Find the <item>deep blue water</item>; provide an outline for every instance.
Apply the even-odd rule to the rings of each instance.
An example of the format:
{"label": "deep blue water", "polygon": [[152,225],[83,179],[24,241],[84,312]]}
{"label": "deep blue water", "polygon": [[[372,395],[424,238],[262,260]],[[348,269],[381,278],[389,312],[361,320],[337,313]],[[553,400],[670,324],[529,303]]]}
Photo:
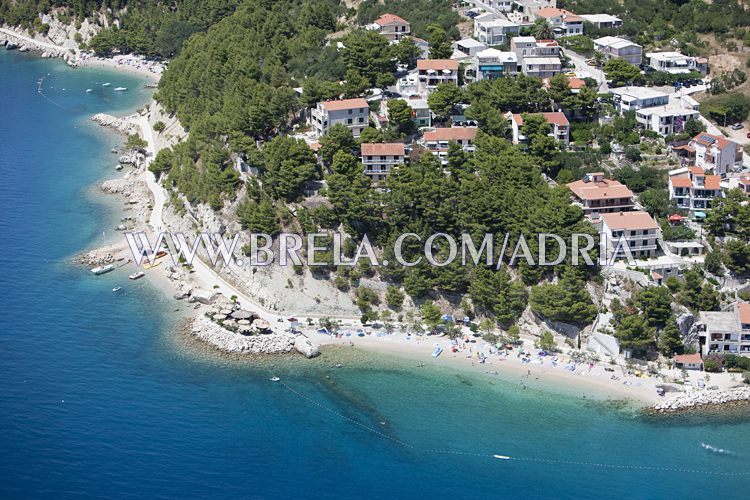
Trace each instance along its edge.
{"label": "deep blue water", "polygon": [[[544,497],[567,498],[747,497],[750,476],[718,476],[704,472],[750,472],[750,419],[747,414],[719,418],[703,416],[653,420],[600,404],[519,387],[518,383],[475,374],[463,374],[348,352],[328,353],[312,362],[298,358],[270,361],[293,392],[268,381],[268,362],[239,362],[211,357],[186,339],[173,333],[175,302],[144,283],[130,283],[122,270],[98,278],[68,263],[72,254],[112,238],[118,212],[90,187],[113,172],[114,156],[108,151],[121,140],[92,126],[87,117],[97,112],[127,112],[144,103],[148,95],[137,78],[99,71],[69,70],[61,63],[0,51],[0,497],[204,497],[319,498],[336,497],[453,498]],[[702,441],[734,453],[713,454],[700,446]],[[131,89],[119,94],[99,85],[106,81]],[[48,100],[37,93],[37,79],[50,73],[43,84]],[[490,458],[496,452],[518,458],[509,462]],[[462,451],[468,454],[420,452],[414,450]],[[649,469],[620,468],[616,465],[645,466]],[[120,294],[110,292],[115,285],[124,285]],[[340,360],[345,368],[332,368]]]}

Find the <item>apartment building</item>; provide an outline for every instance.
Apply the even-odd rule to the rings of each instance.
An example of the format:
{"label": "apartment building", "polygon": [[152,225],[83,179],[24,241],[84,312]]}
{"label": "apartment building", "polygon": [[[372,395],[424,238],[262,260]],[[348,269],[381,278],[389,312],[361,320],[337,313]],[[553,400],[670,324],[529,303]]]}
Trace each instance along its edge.
{"label": "apartment building", "polygon": [[454,54],[450,59],[458,59],[458,55],[462,58],[474,57],[480,51],[487,49],[487,45],[484,43],[473,38],[466,38],[453,43]]}
{"label": "apartment building", "polygon": [[405,149],[403,143],[363,143],[361,146],[361,157],[365,175],[370,177],[373,182],[378,182],[384,180],[393,169],[404,163],[405,157]]}
{"label": "apartment building", "polygon": [[560,36],[564,37],[569,36],[582,35],[584,31],[583,18],[565,9],[560,9],[552,7],[545,7],[535,11],[533,15],[534,19],[545,18],[551,26],[556,36]]}
{"label": "apartment building", "polygon": [[594,25],[599,29],[615,29],[619,28],[623,26],[623,22],[620,18],[607,14],[590,14],[586,15],[580,15],[584,22],[588,22]]}
{"label": "apartment building", "polygon": [[700,116],[700,112],[695,109],[672,105],[644,108],[636,111],[636,120],[644,129],[653,131],[663,136],[679,133],[683,131],[686,122],[690,119],[698,120]]}
{"label": "apartment building", "polygon": [[[567,146],[569,143],[569,137],[570,125],[566,116],[561,112],[547,112],[539,114],[543,115],[550,127],[550,136]],[[523,116],[520,114],[515,114],[508,112],[505,117],[509,119],[512,131],[512,140],[513,144],[517,144],[526,141],[526,137],[521,132],[523,124]]]}
{"label": "apartment building", "polygon": [[700,353],[704,355],[711,353],[727,353],[750,356],[750,304],[735,304],[733,310],[727,311],[700,311],[696,323],[696,329],[698,333]]}
{"label": "apartment building", "polygon": [[743,161],[742,150],[738,144],[722,136],[705,133],[700,133],[690,140],[688,144],[674,147],[673,151],[683,158],[685,163],[701,167],[706,170],[712,170],[716,174],[723,177],[730,173],[741,169]]}
{"label": "apartment building", "polygon": [[479,16],[474,19],[474,26],[473,37],[477,40],[489,46],[503,45],[512,37],[518,35],[520,31],[520,26],[496,14],[488,12]]}
{"label": "apartment building", "polygon": [[353,99],[335,100],[320,102],[311,110],[311,124],[317,135],[320,136],[325,135],[332,126],[338,124],[342,124],[351,129],[354,136],[358,138],[363,129],[368,126],[369,116],[369,106],[366,100],[362,98],[357,98]]}
{"label": "apartment building", "polygon": [[566,184],[573,194],[574,204],[582,208],[586,216],[593,220],[599,219],[600,214],[624,211],[630,211],[634,209],[633,192],[626,186],[616,180],[606,178],[603,172],[588,173],[581,180]]}
{"label": "apartment building", "polygon": [[418,128],[425,127],[432,127],[432,113],[426,99],[419,97],[411,97],[406,100],[407,105],[412,109],[412,120]]}
{"label": "apartment building", "polygon": [[437,128],[432,131],[424,132],[423,141],[425,147],[441,160],[442,164],[447,164],[447,154],[450,142],[455,142],[462,146],[463,150],[469,153],[473,153],[475,149],[474,143],[477,133],[477,127],[454,127],[450,128]]}
{"label": "apartment building", "polygon": [[474,65],[476,69],[476,80],[494,79],[499,77],[518,74],[519,68],[516,52],[504,52],[493,48],[489,48],[476,54],[474,61]]}
{"label": "apartment building", "polygon": [[559,58],[561,47],[555,40],[537,40],[532,36],[511,37],[510,50],[516,53],[520,60],[526,57],[552,57]]}
{"label": "apartment building", "polygon": [[604,55],[605,60],[616,58],[625,60],[631,64],[638,66],[642,63],[643,53],[642,46],[623,38],[610,36],[606,36],[594,40],[594,49]]}
{"label": "apartment building", "polygon": [[668,105],[670,100],[668,93],[662,92],[649,87],[629,86],[610,89],[610,92],[615,96],[616,104],[616,108],[622,113],[629,111],[633,111],[644,108]]}
{"label": "apartment building", "polygon": [[677,206],[691,212],[700,211],[704,212],[711,209],[713,200],[724,195],[720,185],[721,179],[719,175],[706,175],[705,170],[700,167],[694,166],[685,168],[676,169],[669,172],[669,199],[674,200]]}
{"label": "apartment building", "polygon": [[458,75],[459,65],[458,61],[449,59],[419,59],[417,63],[418,78],[420,86],[428,92],[441,84],[447,83],[455,85],[458,85]]}
{"label": "apartment building", "polygon": [[661,234],[660,227],[648,213],[643,211],[622,212],[601,214],[602,226],[602,232],[606,240],[608,258],[622,259],[627,257],[624,247],[625,243],[634,258],[648,258],[656,255]]}
{"label": "apartment building", "polygon": [[410,23],[402,18],[393,14],[384,14],[373,22],[376,30],[378,32],[390,41],[398,41],[405,37],[410,36],[411,32],[410,27]]}
{"label": "apartment building", "polygon": [[687,56],[675,51],[668,51],[664,52],[653,52],[646,55],[649,61],[649,65],[654,69],[658,71],[662,71],[674,74],[687,73],[691,71],[698,71],[706,75],[708,68],[708,61],[706,58]]}

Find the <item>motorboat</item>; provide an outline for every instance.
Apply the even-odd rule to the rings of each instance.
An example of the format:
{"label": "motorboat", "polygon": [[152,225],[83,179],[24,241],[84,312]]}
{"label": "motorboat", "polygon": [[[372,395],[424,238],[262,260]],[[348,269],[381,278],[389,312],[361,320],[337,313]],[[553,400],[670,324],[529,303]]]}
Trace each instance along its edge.
{"label": "motorboat", "polygon": [[443,350],[441,346],[437,345],[436,345],[432,353],[433,358],[434,357],[438,357],[441,354]]}
{"label": "motorboat", "polygon": [[107,265],[99,266],[94,268],[90,271],[96,275],[100,275],[111,271],[115,269],[113,264],[105,264]]}
{"label": "motorboat", "polygon": [[281,378],[274,376],[269,379],[269,380],[273,382],[277,382],[281,380],[279,379]]}
{"label": "motorboat", "polygon": [[129,279],[134,280],[136,280],[142,278],[144,275],[145,277],[145,272],[141,271],[138,271],[134,273],[130,275],[129,274]]}
{"label": "motorboat", "polygon": [[106,87],[111,85],[111,83],[107,82],[108,83],[103,83],[102,86]]}
{"label": "motorboat", "polygon": [[121,286],[117,286],[112,289],[113,292],[117,292],[123,288]]}
{"label": "motorboat", "polygon": [[125,91],[128,89],[125,87],[117,87],[113,90],[118,91]]}
{"label": "motorboat", "polygon": [[86,89],[86,93],[91,93],[93,90],[94,89]]}

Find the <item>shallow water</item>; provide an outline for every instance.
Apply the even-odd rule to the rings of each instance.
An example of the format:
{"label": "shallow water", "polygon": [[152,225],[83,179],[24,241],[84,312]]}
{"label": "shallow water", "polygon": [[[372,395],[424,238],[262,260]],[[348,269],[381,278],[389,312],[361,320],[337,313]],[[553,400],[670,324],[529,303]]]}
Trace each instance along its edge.
{"label": "shallow water", "polygon": [[[99,277],[69,264],[71,254],[119,236],[111,229],[119,216],[112,203],[92,193],[91,185],[112,174],[115,158],[108,151],[123,139],[105,133],[87,120],[95,112],[126,112],[144,103],[148,95],[138,78],[99,70],[68,70],[62,63],[0,50],[0,233],[3,245],[0,251],[0,405],[0,494],[3,498],[52,496],[57,497],[335,497],[572,497],[579,498],[713,496],[724,498],[744,498],[750,477],[707,474],[750,471],[750,420],[745,409],[723,417],[708,415],[648,418],[614,403],[588,401],[523,387],[515,380],[433,367],[349,349],[328,350],[321,358],[283,357],[239,361],[218,355],[174,331],[176,303],[142,282],[128,282],[124,269]],[[106,80],[130,90],[118,94],[98,85]],[[37,94],[37,80],[48,73],[44,92],[53,102]],[[702,442],[734,453],[717,453],[700,446]],[[514,460],[494,460],[493,454],[510,455]],[[282,379],[277,384],[268,380],[273,373]]]}

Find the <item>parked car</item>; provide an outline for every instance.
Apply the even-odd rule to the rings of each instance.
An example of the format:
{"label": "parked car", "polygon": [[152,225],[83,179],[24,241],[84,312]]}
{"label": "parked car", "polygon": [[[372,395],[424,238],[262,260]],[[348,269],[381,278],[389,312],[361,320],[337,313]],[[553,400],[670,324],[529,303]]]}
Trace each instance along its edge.
{"label": "parked car", "polygon": [[741,123],[734,123],[731,128],[734,130],[739,130],[743,128],[745,126]]}

